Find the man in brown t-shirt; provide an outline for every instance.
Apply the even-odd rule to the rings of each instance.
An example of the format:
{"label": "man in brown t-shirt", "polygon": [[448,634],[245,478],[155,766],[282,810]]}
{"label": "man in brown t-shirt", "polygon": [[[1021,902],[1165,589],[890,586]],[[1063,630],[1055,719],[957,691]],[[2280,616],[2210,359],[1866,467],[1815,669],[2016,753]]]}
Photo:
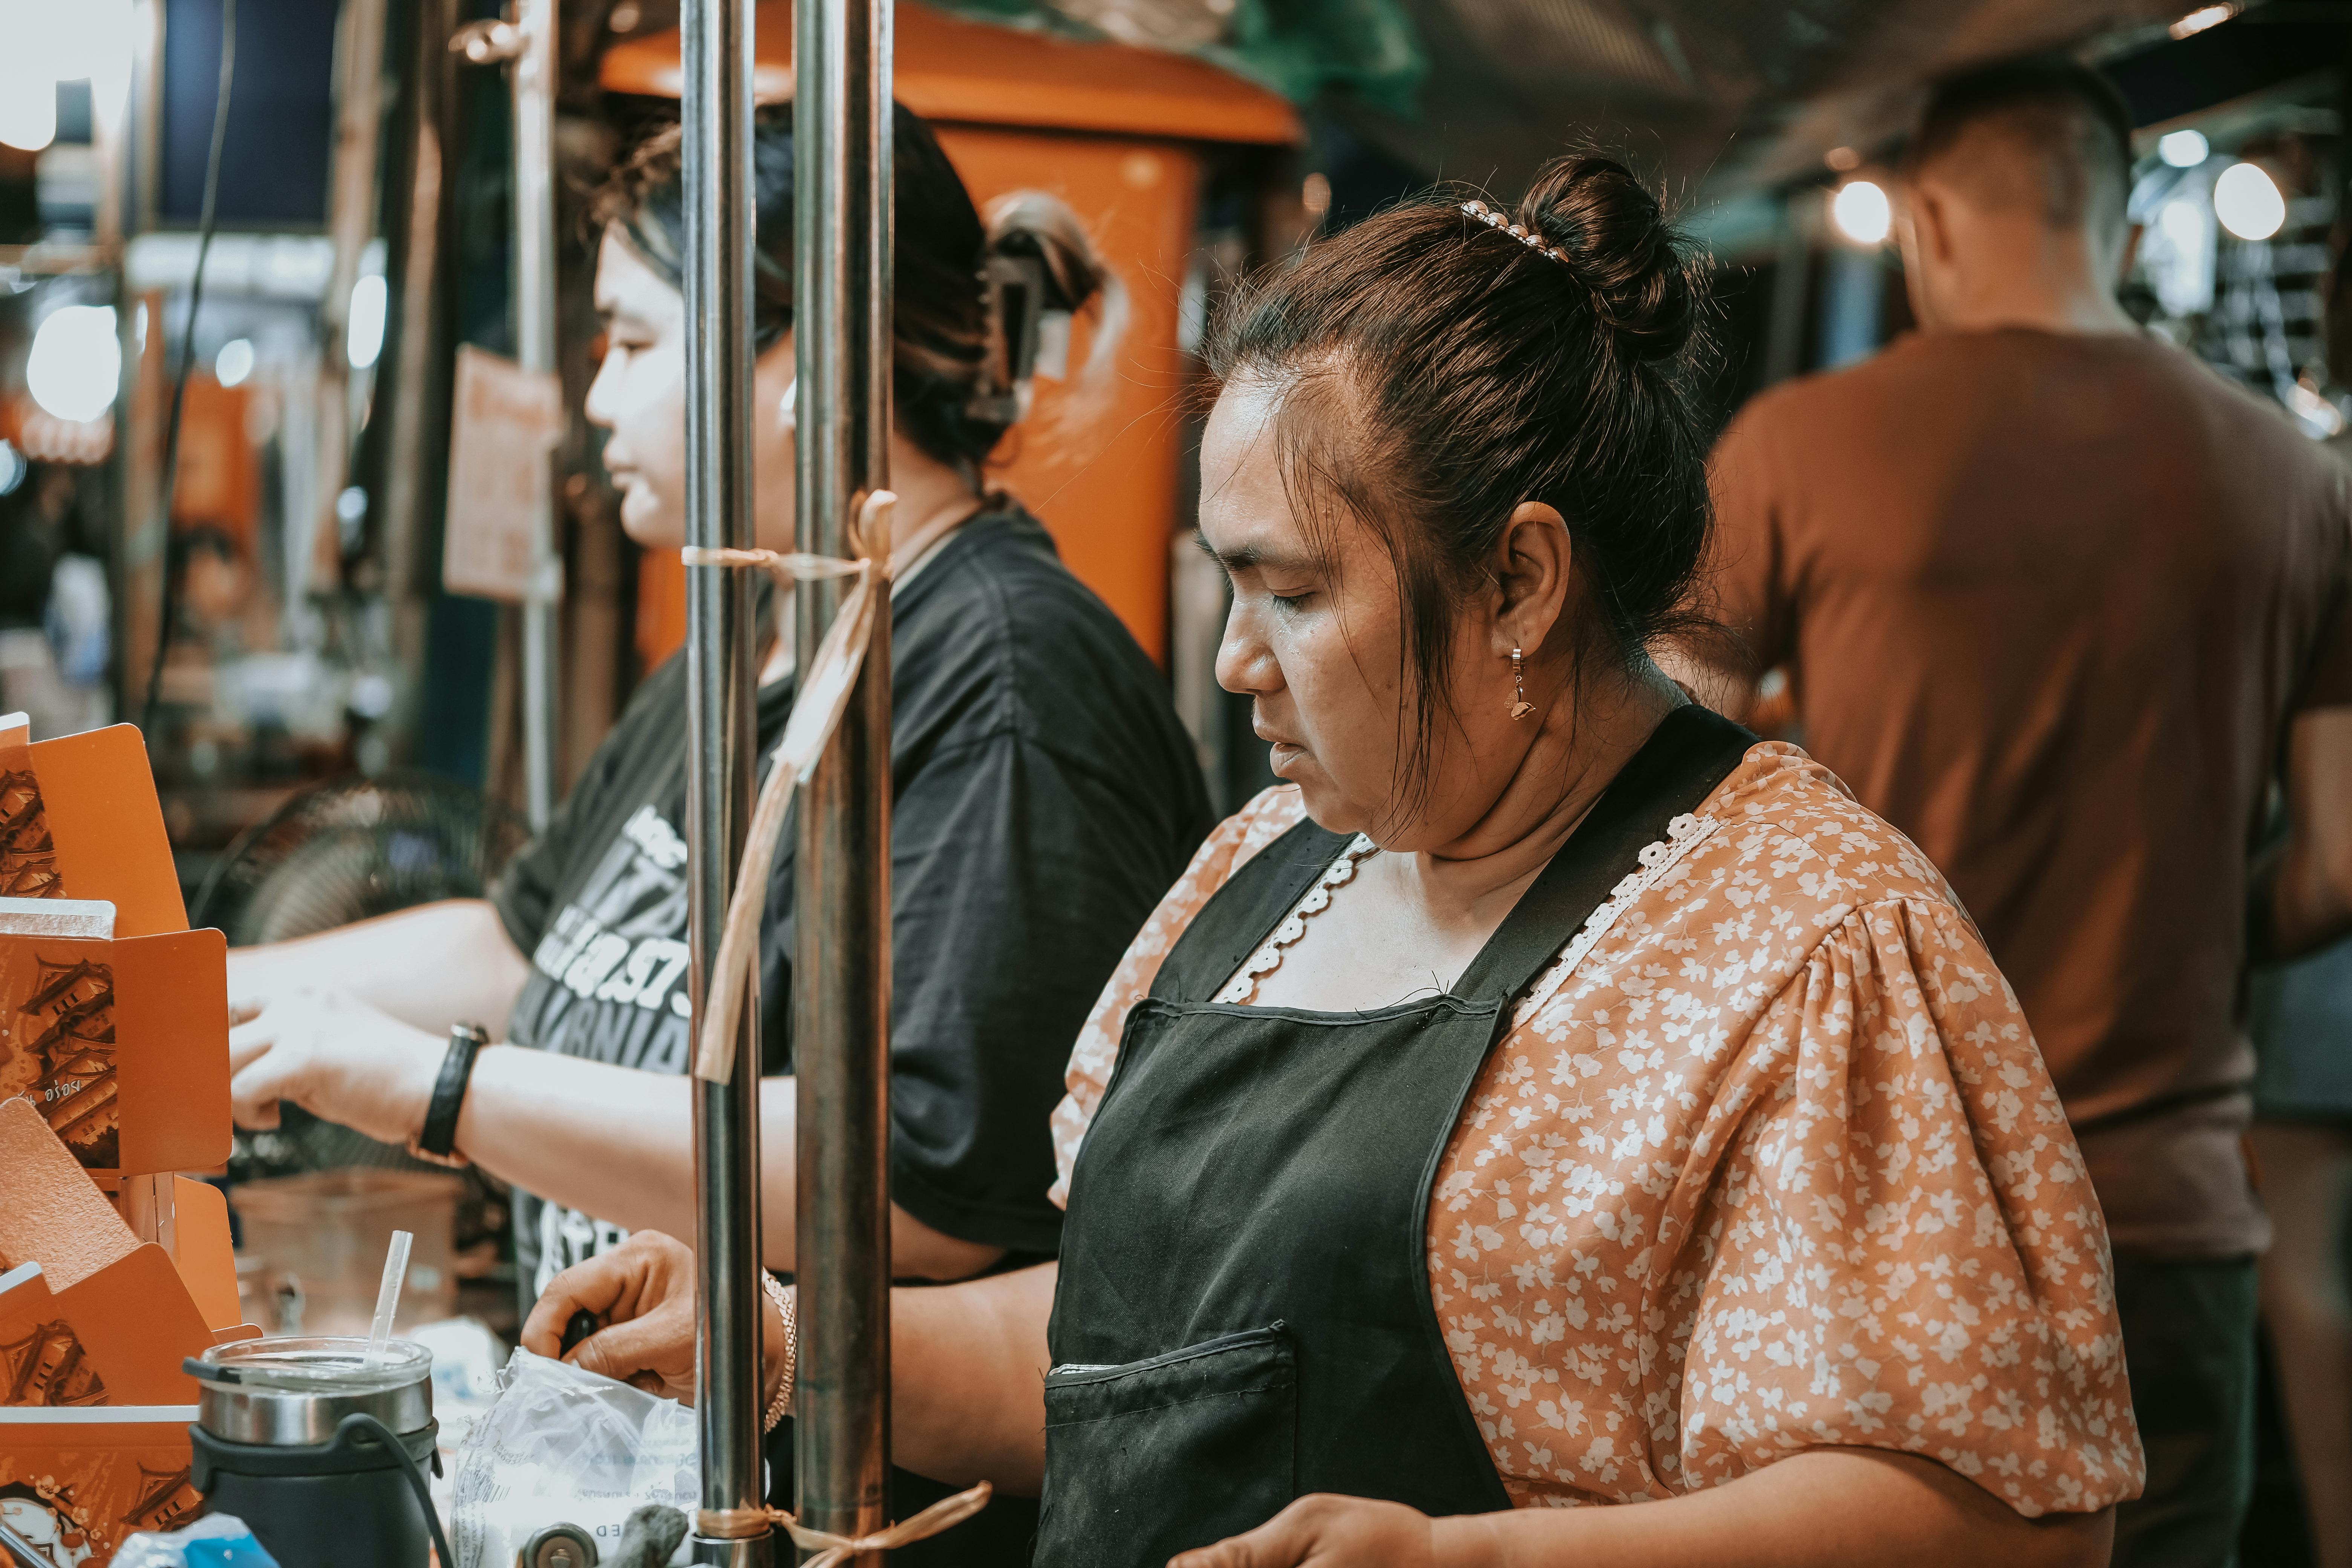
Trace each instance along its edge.
{"label": "man in brown t-shirt", "polygon": [[[2252,1059],[2235,1019],[2254,841],[2291,733],[2300,763],[2290,803],[2304,823],[2343,816],[2352,792],[2352,500],[2347,472],[2268,405],[2135,327],[2111,291],[2124,254],[2129,116],[2105,79],[2074,61],[2042,57],[1979,69],[1937,89],[1906,158],[1905,276],[1922,327],[1864,364],[1759,395],[1723,438],[1715,464],[1719,530],[1709,606],[1728,635],[1699,654],[1713,695],[1751,691],[1757,672],[1783,666],[1795,689],[1806,748],[1935,859],[1980,925],[2053,1069],[2111,1227],[2135,1405],[2151,1464],[2147,1497],[2120,1512],[2116,1563],[2229,1563],[2250,1484],[2254,1267],[2268,1230],[2241,1152]],[[2346,875],[2309,851],[2332,837],[2305,830],[2260,923],[2306,945],[2344,924]]]}

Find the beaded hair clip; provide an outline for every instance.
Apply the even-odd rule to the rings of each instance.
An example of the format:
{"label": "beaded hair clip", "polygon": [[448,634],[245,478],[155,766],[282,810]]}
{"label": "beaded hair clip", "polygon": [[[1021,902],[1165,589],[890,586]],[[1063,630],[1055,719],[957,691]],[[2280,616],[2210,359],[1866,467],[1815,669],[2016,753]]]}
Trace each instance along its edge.
{"label": "beaded hair clip", "polygon": [[1520,241],[1538,252],[1564,264],[1571,264],[1571,258],[1558,247],[1548,245],[1542,236],[1509,220],[1505,215],[1490,207],[1484,201],[1474,200],[1461,205],[1461,210],[1469,216]]}

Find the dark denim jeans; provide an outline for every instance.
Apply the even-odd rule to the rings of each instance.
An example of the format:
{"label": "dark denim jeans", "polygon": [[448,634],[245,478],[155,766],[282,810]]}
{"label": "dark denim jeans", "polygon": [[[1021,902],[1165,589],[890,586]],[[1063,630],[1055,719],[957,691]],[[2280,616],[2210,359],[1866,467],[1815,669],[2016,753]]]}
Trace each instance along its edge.
{"label": "dark denim jeans", "polygon": [[2238,1535],[2252,1492],[2256,1368],[2257,1285],[2254,1260],[2171,1261],[2120,1257],[2116,1259],[2118,1304],[2135,1412],[2149,1467],[2146,1493],[2119,1508],[2113,1568],[2236,1568]]}

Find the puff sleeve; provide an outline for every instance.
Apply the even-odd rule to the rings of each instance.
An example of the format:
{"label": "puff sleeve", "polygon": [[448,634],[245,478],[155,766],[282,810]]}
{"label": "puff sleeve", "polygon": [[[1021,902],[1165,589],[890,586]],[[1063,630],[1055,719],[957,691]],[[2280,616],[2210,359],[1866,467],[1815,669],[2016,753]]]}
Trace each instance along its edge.
{"label": "puff sleeve", "polygon": [[1880,1447],[1934,1458],[2026,1514],[2096,1510],[2137,1493],[2144,1478],[2114,1309],[2105,1226],[2091,1184],[2023,1016],[1974,930],[1954,906],[1900,898],[1853,910],[1828,931],[1759,1016],[1716,1095],[1701,1141],[1720,1140],[1722,1154],[1691,1217],[1682,1275],[1695,1310],[1680,1405],[1679,1490],[1727,1479],[1814,1445]]}

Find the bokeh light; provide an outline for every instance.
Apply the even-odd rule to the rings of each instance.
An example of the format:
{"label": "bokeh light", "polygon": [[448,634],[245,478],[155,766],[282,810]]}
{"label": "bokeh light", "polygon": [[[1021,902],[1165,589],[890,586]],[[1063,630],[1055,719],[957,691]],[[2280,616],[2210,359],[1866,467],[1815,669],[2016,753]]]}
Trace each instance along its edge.
{"label": "bokeh light", "polygon": [[215,370],[216,379],[223,387],[233,387],[241,384],[250,374],[255,363],[254,349],[249,340],[238,337],[224,344],[216,355]]}
{"label": "bokeh light", "polygon": [[2239,162],[2221,173],[2215,185],[2213,198],[2215,213],[2223,228],[2242,240],[2256,241],[2268,240],[2283,227],[2286,216],[2286,202],[2275,183],[2266,172],[2252,163]]}
{"label": "bokeh light", "polygon": [[118,392],[121,368],[121,346],[116,331],[116,312],[112,307],[73,305],[57,309],[43,319],[36,331],[25,371],[27,387],[39,407],[58,419],[78,423],[97,419],[112,406]]}
{"label": "bokeh light", "polygon": [[2159,157],[2166,164],[2179,168],[2191,168],[2202,163],[2210,154],[2210,145],[2206,136],[2194,130],[2181,130],[2166,134],[2159,139],[2158,148]]}
{"label": "bokeh light", "polygon": [[352,289],[347,326],[347,362],[354,370],[373,367],[381,353],[385,332],[388,299],[385,279],[380,275],[360,277]]}
{"label": "bokeh light", "polygon": [[1833,223],[1842,234],[1858,245],[1876,245],[1885,241],[1891,228],[1891,204],[1884,188],[1869,180],[1854,180],[1839,186],[1832,198],[1831,211]]}

